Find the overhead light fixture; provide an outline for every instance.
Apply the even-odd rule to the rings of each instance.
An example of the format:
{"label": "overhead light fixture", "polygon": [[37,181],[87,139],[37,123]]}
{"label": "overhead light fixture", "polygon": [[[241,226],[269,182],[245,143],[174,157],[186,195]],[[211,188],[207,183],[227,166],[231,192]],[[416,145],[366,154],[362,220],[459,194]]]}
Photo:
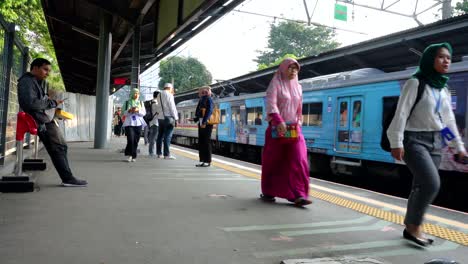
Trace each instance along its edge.
{"label": "overhead light fixture", "polygon": [[210,16],[207,17],[201,22],[193,28],[192,27],[192,31],[194,31],[202,25],[209,19],[212,17]]}
{"label": "overhead light fixture", "polygon": [[172,44],[171,43],[171,47],[175,46],[175,45],[181,41],[182,41],[182,38],[179,39]]}
{"label": "overhead light fixture", "polygon": [[156,56],[159,57],[163,55],[165,53],[161,53]]}
{"label": "overhead light fixture", "polygon": [[225,6],[229,5],[232,1],[233,3],[233,0],[232,0],[230,0],[226,2],[222,5]]}

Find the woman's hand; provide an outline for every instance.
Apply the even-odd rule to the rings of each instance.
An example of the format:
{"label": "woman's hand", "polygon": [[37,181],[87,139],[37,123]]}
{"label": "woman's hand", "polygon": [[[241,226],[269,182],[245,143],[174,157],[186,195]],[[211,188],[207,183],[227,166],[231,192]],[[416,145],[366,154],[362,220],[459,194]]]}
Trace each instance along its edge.
{"label": "woman's hand", "polygon": [[281,122],[277,127],[277,131],[279,135],[283,135],[285,134],[287,130],[285,122]]}
{"label": "woman's hand", "polygon": [[402,161],[404,156],[404,149],[402,148],[393,148],[392,147],[391,152],[392,157],[396,159],[397,160]]}
{"label": "woman's hand", "polygon": [[200,125],[200,128],[206,128],[206,123],[204,123]]}

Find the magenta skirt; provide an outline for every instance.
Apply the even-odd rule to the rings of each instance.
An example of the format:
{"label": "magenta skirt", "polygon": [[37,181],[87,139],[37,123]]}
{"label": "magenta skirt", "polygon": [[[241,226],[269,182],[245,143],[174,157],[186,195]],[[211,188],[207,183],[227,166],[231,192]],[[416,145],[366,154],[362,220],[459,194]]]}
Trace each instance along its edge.
{"label": "magenta skirt", "polygon": [[309,190],[309,167],[307,157],[307,150],[304,138],[300,127],[298,127],[299,136],[296,140],[286,139],[273,139],[271,136],[271,125],[266,129],[265,139],[265,143],[262,156],[262,165],[261,184],[262,194],[282,198],[292,201],[300,197],[307,198]]}

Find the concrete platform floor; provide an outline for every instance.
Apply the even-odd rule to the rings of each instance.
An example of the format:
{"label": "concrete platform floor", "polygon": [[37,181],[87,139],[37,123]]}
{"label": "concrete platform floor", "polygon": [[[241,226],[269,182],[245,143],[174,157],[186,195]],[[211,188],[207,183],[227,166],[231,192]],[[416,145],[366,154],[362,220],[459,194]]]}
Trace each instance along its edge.
{"label": "concrete platform floor", "polygon": [[[295,263],[292,259],[309,259],[310,263],[335,263],[330,260],[343,261],[353,259],[357,262],[335,262],[342,263],[422,263],[433,258],[442,257],[454,259],[461,263],[468,263],[468,248],[454,242],[437,239],[435,245],[427,249],[414,246],[401,239],[401,226],[317,199],[309,207],[302,209],[291,206],[287,201],[281,200],[274,204],[264,203],[257,198],[260,192],[260,184],[258,180],[218,167],[194,168],[195,161],[187,153],[173,150],[177,160],[149,159],[146,148],[141,142],[141,154],[134,163],[123,162],[123,155],[119,151],[125,144],[123,138],[113,138],[109,148],[104,150],[92,150],[92,143],[69,143],[69,157],[72,168],[77,177],[89,180],[89,186],[85,188],[67,188],[57,186],[60,182],[56,172],[49,162],[47,171],[34,173],[37,177],[37,191],[32,193],[0,194],[0,264],[125,264],[148,263],[244,264]],[[41,156],[50,161],[43,151]]]}

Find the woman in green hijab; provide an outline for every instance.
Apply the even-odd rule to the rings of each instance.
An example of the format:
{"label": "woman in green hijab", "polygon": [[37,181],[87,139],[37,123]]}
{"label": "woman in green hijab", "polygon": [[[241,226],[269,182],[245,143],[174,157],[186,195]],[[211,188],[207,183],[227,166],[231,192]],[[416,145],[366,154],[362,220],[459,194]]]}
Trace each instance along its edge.
{"label": "woman in green hijab", "polygon": [[[422,224],[424,215],[427,209],[436,197],[440,187],[440,178],[438,170],[441,160],[443,140],[457,147],[459,158],[466,158],[466,151],[458,131],[451,103],[451,95],[446,85],[449,79],[448,74],[451,62],[452,48],[449,43],[441,43],[427,46],[421,58],[419,67],[413,77],[407,81],[402,89],[396,112],[387,132],[391,147],[391,154],[398,161],[404,160],[409,169],[413,175],[413,183],[412,190],[408,199],[407,211],[404,222],[406,227],[403,233],[403,237],[421,246],[427,246],[433,243],[432,239],[424,238]],[[416,101],[420,81],[426,84],[420,100],[410,112]]]}
{"label": "woman in green hijab", "polygon": [[142,129],[147,125],[143,118],[146,113],[145,109],[142,103],[139,99],[139,91],[136,87],[130,91],[130,95],[129,100],[126,101],[123,106],[123,111],[125,118],[123,125],[126,133],[127,139],[127,144],[125,150],[125,156],[129,156],[125,161],[131,162],[135,162],[137,155],[137,149]]}

